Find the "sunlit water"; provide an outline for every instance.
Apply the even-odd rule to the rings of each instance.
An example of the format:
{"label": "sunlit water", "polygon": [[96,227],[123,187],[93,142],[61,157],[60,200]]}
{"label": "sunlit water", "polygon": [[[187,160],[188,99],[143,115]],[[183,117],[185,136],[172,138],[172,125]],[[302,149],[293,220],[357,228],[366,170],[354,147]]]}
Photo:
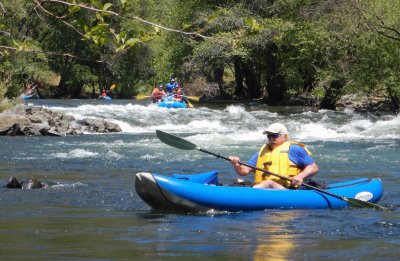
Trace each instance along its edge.
{"label": "sunlit water", "polygon": [[[226,105],[210,106],[198,104],[192,109],[168,109],[151,106],[146,101],[120,100],[107,101],[57,100],[36,100],[33,104],[72,115],[77,119],[92,117],[111,121],[120,125],[124,132],[115,134],[86,134],[81,136],[55,137],[0,137],[0,178],[3,184],[12,176],[22,179],[35,177],[49,184],[51,188],[35,190],[22,190],[0,189],[0,256],[2,260],[237,260],[397,260],[400,256],[400,217],[398,209],[400,205],[399,179],[400,171],[400,117],[386,114],[361,114],[350,111],[340,112],[325,111],[311,112],[304,108],[273,108],[265,106]],[[184,151],[169,147],[158,140],[154,131],[158,129],[182,137],[205,149],[225,156],[238,155],[245,162],[266,140],[261,131],[269,124],[278,121],[288,126],[291,139],[305,143],[311,151],[320,168],[319,178],[327,182],[343,181],[360,177],[380,177],[384,185],[384,194],[379,204],[390,208],[391,212],[387,213],[364,209],[324,210],[273,210],[239,213],[211,213],[199,215],[166,214],[154,212],[138,197],[134,189],[134,173],[145,171],[169,175],[173,173],[189,173],[218,170],[221,182],[231,182],[236,176],[229,163],[198,151]]]}

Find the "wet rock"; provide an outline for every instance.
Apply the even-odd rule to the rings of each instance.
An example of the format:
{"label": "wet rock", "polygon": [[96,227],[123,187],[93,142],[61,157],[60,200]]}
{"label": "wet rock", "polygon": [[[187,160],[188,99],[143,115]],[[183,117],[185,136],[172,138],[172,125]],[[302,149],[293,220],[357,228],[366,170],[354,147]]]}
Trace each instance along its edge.
{"label": "wet rock", "polygon": [[17,178],[12,176],[6,186],[6,188],[13,189],[30,189],[47,188],[48,186],[46,183],[42,182],[35,178],[31,178],[25,181],[19,182]]}
{"label": "wet rock", "polygon": [[45,130],[41,131],[41,134],[44,136],[49,136],[58,137],[63,136],[62,134],[58,132],[55,128],[53,128],[53,127],[49,129],[44,131]]}
{"label": "wet rock", "polygon": [[366,97],[359,97],[356,95],[344,95],[336,104],[336,110],[341,111],[345,109],[351,109],[355,111],[362,112],[378,112],[380,111],[385,112],[392,111],[392,103],[389,99],[385,97],[373,96],[365,98]]}
{"label": "wet rock", "polygon": [[7,135],[7,134],[9,130],[9,128],[3,128],[5,129],[0,129],[0,136],[4,136]]}
{"label": "wet rock", "polygon": [[106,122],[105,120],[104,124],[105,128],[108,132],[121,132],[122,130],[119,125],[115,124],[116,123]]}
{"label": "wet rock", "polygon": [[39,125],[34,125],[30,127],[25,127],[23,131],[24,131],[27,136],[41,136],[43,131],[44,132],[45,132],[50,129],[50,126],[46,124],[37,124]]}
{"label": "wet rock", "polygon": [[66,135],[82,135],[83,133],[81,125],[76,122],[71,122],[71,123],[68,127],[67,132],[66,130]]}
{"label": "wet rock", "polygon": [[32,179],[27,180],[29,181],[23,182],[22,183],[22,189],[35,189],[48,187],[45,184],[35,178]]}
{"label": "wet rock", "polygon": [[15,177],[11,177],[9,181],[6,186],[6,188],[10,188],[13,189],[18,188],[22,188],[22,184],[18,182],[17,178]]}
{"label": "wet rock", "polygon": [[10,113],[3,113],[1,114],[0,115],[0,130],[6,130],[10,129],[13,125],[18,124],[21,126],[31,126],[31,123],[28,118],[27,118],[23,116],[17,115]]}
{"label": "wet rock", "polygon": [[303,94],[293,97],[288,101],[288,105],[293,106],[311,106],[313,107],[318,106],[318,99],[310,94],[308,93],[303,93]]}
{"label": "wet rock", "polygon": [[13,125],[7,128],[7,127],[3,129],[0,129],[0,135],[6,136],[24,136],[25,134],[23,130],[21,128],[20,124],[16,123],[13,124]]}
{"label": "wet rock", "polygon": [[70,115],[63,115],[61,119],[63,121],[65,121],[70,122],[75,121],[75,117]]}
{"label": "wet rock", "polygon": [[88,131],[96,132],[100,132],[100,133],[104,132],[105,128],[105,127],[102,121],[97,119],[89,118],[85,118],[87,119],[80,120],[79,123],[85,126],[86,126]]}
{"label": "wet rock", "polygon": [[118,125],[101,119],[96,119],[88,118],[77,121],[73,116],[65,115],[60,112],[54,112],[45,108],[28,106],[20,104],[9,110],[0,114],[0,135],[5,136],[51,136],[58,137],[68,135],[82,135],[84,131],[101,133],[120,132],[123,130]]}
{"label": "wet rock", "polygon": [[88,131],[95,132],[103,133],[116,132],[120,132],[122,131],[120,127],[116,124],[102,120],[90,118],[88,118],[78,121],[78,123],[83,125],[86,126],[86,130]]}

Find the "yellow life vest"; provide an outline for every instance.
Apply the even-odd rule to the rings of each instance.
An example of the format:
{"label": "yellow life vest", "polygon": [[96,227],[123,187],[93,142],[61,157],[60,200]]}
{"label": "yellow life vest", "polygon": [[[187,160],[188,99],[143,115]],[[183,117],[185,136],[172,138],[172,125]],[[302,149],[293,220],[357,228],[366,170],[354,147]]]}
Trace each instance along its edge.
{"label": "yellow life vest", "polygon": [[[289,177],[295,176],[302,171],[302,170],[291,161],[289,159],[289,149],[291,145],[295,144],[300,146],[304,148],[309,155],[312,153],[306,148],[304,144],[293,142],[286,141],[272,151],[269,148],[268,144],[264,145],[260,150],[257,161],[256,167],[259,168],[264,169],[270,172],[278,174],[282,176]],[[262,175],[265,173],[257,170],[255,172],[255,182],[256,184],[268,179],[272,180],[286,187],[290,186],[290,182],[288,181],[272,175]]]}

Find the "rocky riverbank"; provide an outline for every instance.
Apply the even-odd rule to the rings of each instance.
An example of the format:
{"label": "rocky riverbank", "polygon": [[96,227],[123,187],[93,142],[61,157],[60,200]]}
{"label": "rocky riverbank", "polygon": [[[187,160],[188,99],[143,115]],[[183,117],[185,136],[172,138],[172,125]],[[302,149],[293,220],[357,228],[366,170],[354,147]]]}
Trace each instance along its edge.
{"label": "rocky riverbank", "polygon": [[337,111],[342,111],[346,109],[350,109],[356,112],[387,113],[396,113],[396,109],[392,101],[386,97],[380,96],[375,96],[367,97],[354,95],[345,95],[341,97],[338,101],[332,102],[332,106],[327,108],[323,107],[320,100],[313,96],[308,94],[304,94],[291,98],[287,104],[289,106],[307,106],[311,107],[313,111],[317,111],[320,109],[327,109]]}
{"label": "rocky riverbank", "polygon": [[81,120],[77,120],[72,116],[63,114],[59,112],[55,112],[45,108],[29,106],[23,104],[19,104],[13,108],[0,114],[0,136],[54,136],[77,135],[81,135],[85,132],[96,133],[105,133],[122,132],[121,128],[116,124],[103,120],[91,118],[86,118]]}

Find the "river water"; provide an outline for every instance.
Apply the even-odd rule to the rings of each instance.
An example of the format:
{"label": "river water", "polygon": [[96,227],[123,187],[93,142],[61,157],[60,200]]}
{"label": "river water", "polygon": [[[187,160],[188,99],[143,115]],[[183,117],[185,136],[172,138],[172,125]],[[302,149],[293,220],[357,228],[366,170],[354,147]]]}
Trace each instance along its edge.
{"label": "river water", "polygon": [[[150,106],[147,101],[121,100],[106,101],[62,100],[36,100],[28,103],[72,115],[78,118],[93,117],[111,121],[120,125],[124,132],[115,134],[86,134],[81,136],[55,137],[0,137],[0,179],[4,184],[12,175],[22,180],[32,176],[51,185],[49,188],[36,190],[0,189],[0,259],[5,260],[240,260],[398,260],[400,256],[400,159],[400,117],[386,114],[361,114],[350,111],[340,112],[325,111],[313,112],[297,108],[221,104],[213,105],[196,104],[193,109],[167,109]],[[273,210],[233,213],[212,213],[193,215],[154,212],[139,198],[134,189],[135,173],[144,171],[168,175],[172,173],[193,173],[218,169],[220,182],[230,182],[237,177],[230,163],[196,151],[184,151],[169,147],[158,140],[154,131],[158,129],[182,137],[204,149],[226,156],[237,155],[245,162],[267,140],[261,131],[272,122],[283,122],[288,128],[291,139],[305,143],[311,151],[320,169],[319,178],[327,182],[338,182],[361,177],[379,177],[384,183],[384,195],[378,204],[390,208],[391,212],[382,212],[369,209],[313,210]]]}

